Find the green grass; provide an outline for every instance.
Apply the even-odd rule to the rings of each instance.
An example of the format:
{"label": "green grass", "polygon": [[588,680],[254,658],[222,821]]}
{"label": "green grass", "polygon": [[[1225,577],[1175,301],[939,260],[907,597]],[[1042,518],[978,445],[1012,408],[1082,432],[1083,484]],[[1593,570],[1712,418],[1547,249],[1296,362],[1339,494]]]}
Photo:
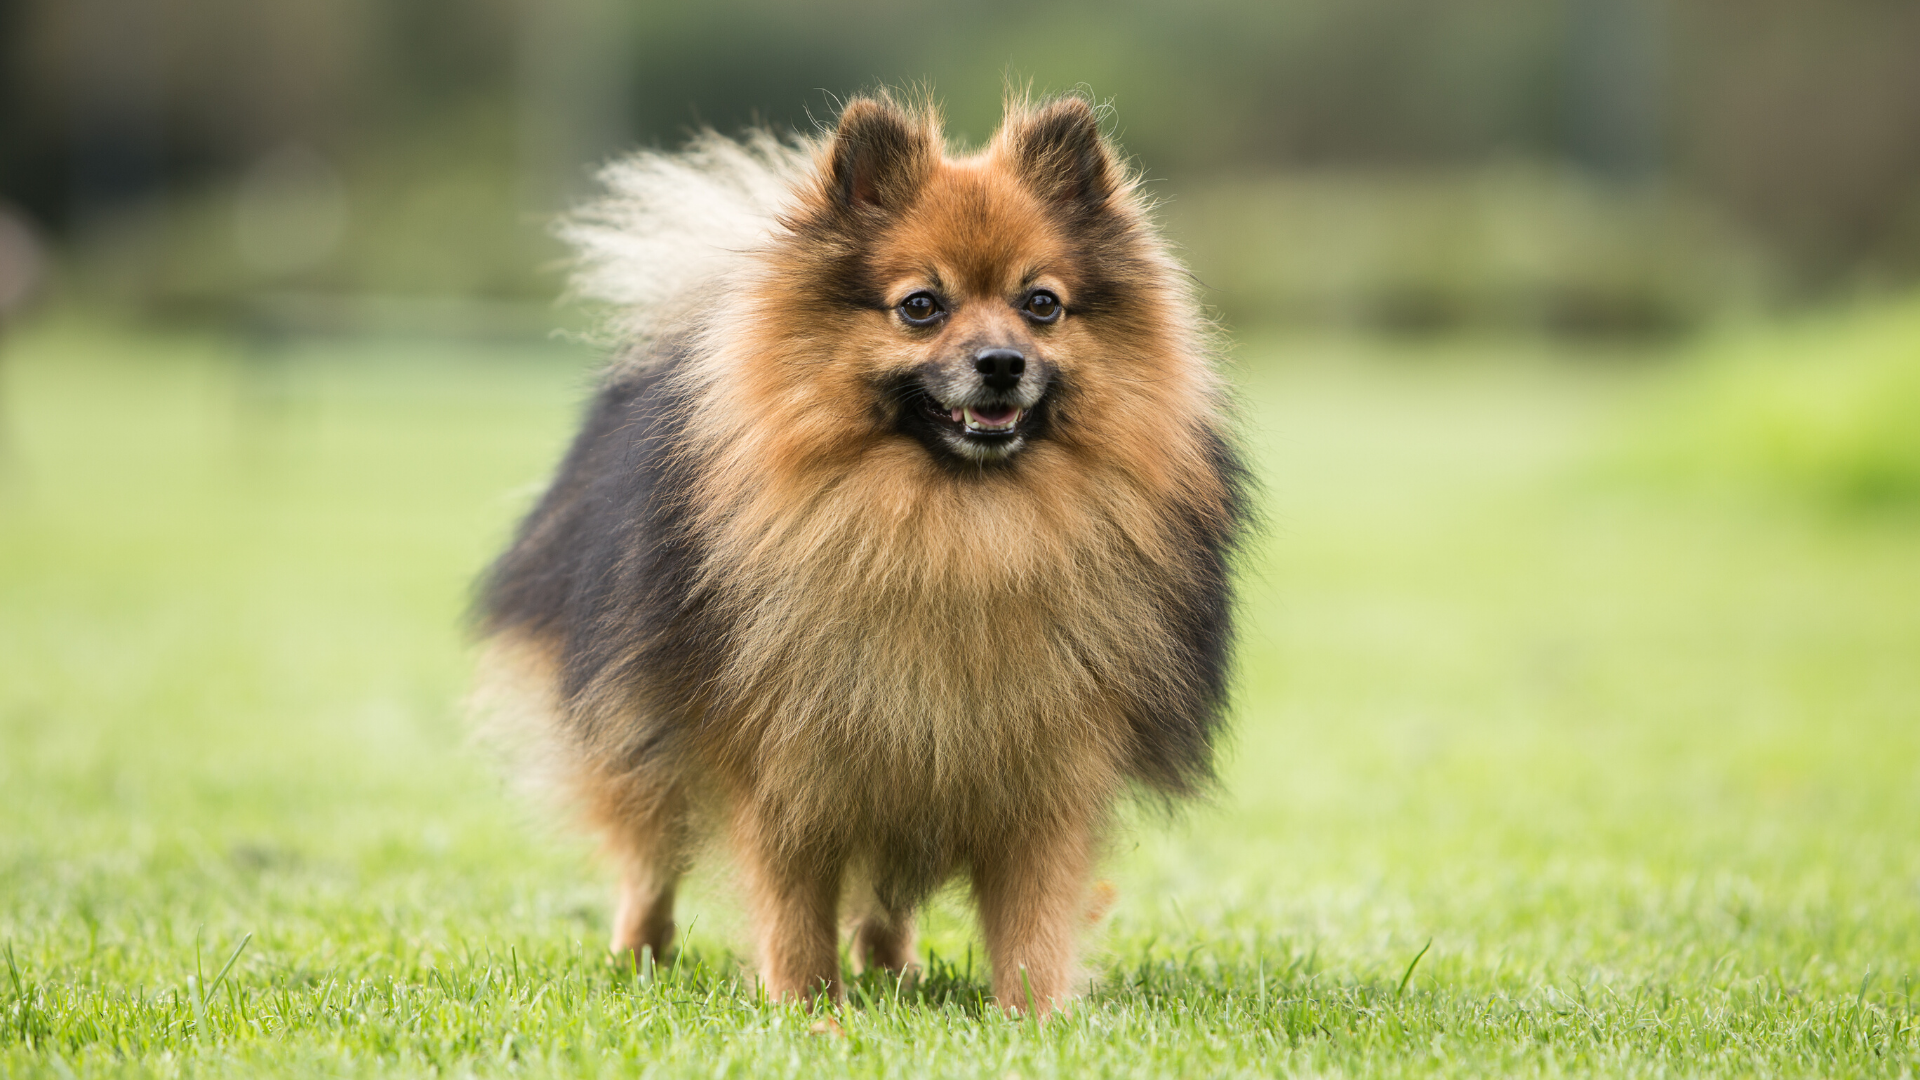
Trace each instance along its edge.
{"label": "green grass", "polygon": [[1238,728],[1219,798],[1170,825],[1144,819],[1110,859],[1121,900],[1095,941],[1093,994],[1070,1015],[1036,1028],[981,1008],[984,978],[962,904],[946,898],[928,920],[929,975],[917,988],[865,982],[829,1031],[800,1009],[757,1003],[739,977],[740,921],[720,871],[695,882],[682,963],[654,973],[619,970],[602,957],[609,887],[585,846],[515,798],[462,733],[458,704],[470,659],[459,625],[467,586],[556,459],[586,381],[583,357],[565,350],[313,343],[270,365],[211,340],[130,337],[65,327],[17,338],[4,362],[0,548],[0,1075],[953,1075],[1915,1075],[1920,1063],[1920,533],[1899,519],[1843,519],[1624,483],[1596,464],[1684,372],[1562,363],[1517,343],[1425,348],[1295,339],[1245,348],[1245,405],[1270,519],[1248,573]]}
{"label": "green grass", "polygon": [[1642,472],[1691,485],[1740,489],[1745,493],[1853,514],[1920,510],[1920,292],[1897,300],[1808,315],[1785,327],[1743,327],[1711,337],[1698,351],[1690,377],[1679,381],[1664,408],[1655,411],[1628,460]]}

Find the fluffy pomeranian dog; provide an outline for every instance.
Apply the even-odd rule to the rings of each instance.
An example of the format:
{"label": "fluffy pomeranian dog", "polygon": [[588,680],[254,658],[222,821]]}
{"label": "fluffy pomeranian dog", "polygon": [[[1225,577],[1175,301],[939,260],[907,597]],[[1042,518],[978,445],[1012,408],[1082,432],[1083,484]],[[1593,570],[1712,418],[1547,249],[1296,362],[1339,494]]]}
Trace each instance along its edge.
{"label": "fluffy pomeranian dog", "polygon": [[1135,180],[1084,98],[1014,103],[983,151],[952,157],[934,108],[881,96],[849,101],[832,132],[807,143],[701,136],[682,154],[643,153],[606,170],[610,194],[562,229],[581,254],[578,291],[609,305],[617,355],[555,480],[485,580],[480,603],[491,674],[528,688],[554,767],[622,868],[612,947],[667,952],[676,884],[708,839],[724,840],[742,872],[764,990],[775,997],[841,996],[839,925],[850,918],[854,964],[900,971],[912,963],[915,907],[956,876],[970,883],[1001,1007],[1044,1015],[1072,995],[1094,861],[1123,798],[1190,796],[1205,787],[1227,696],[1231,556],[1243,522],[1242,480],[1206,325],[1184,272],[1152,225]]}

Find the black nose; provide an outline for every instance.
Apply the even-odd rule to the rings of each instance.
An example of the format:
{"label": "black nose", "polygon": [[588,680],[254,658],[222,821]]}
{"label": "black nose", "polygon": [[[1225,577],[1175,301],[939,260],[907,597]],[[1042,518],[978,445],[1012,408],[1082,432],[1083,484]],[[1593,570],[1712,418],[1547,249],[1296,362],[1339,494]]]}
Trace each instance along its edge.
{"label": "black nose", "polygon": [[1024,357],[1020,352],[1009,349],[987,349],[975,354],[975,370],[984,377],[983,381],[996,392],[1005,392],[1014,388],[1019,382],[1025,367]]}

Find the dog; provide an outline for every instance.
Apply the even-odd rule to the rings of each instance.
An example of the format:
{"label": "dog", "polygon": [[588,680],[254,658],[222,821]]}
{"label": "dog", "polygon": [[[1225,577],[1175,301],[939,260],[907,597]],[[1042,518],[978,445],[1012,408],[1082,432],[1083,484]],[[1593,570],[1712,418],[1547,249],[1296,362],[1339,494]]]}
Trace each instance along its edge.
{"label": "dog", "polygon": [[903,972],[912,965],[915,907],[956,877],[969,883],[1001,1008],[1045,1016],[1078,990],[1077,945],[1096,861],[1125,799],[1177,800],[1206,790],[1228,699],[1233,561],[1246,521],[1246,472],[1235,447],[1214,332],[1095,106],[1082,96],[1013,101],[984,150],[951,154],[935,107],[883,93],[849,100],[830,131],[810,140],[700,135],[681,153],[643,152],[606,170],[607,195],[565,221],[560,233],[578,249],[577,291],[606,305],[614,358],[554,481],[482,582],[478,607],[488,681],[517,687],[559,780],[621,867],[613,949],[667,955],[676,883],[711,839],[730,847],[744,886],[762,988],[773,998],[843,997],[838,927],[849,913],[855,965]]}

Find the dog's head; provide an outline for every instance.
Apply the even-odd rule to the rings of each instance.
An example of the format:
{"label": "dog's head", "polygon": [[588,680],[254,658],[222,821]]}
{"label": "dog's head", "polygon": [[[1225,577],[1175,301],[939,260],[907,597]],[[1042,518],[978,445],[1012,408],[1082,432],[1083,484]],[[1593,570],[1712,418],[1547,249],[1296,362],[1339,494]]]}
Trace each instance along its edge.
{"label": "dog's head", "polygon": [[[1100,385],[1152,379],[1167,336],[1188,328],[1168,325],[1170,270],[1147,237],[1130,179],[1087,100],[1069,96],[1037,107],[1016,104],[985,149],[972,157],[948,158],[937,118],[929,108],[905,108],[885,99],[861,98],[848,105],[819,155],[815,180],[786,222],[791,232],[777,293],[793,299],[818,361],[852,381],[841,385],[864,399],[868,433],[909,437],[948,465],[987,467],[1010,462],[1043,440],[1072,437],[1071,425],[1096,419]],[[1161,417],[1140,415],[1134,421],[1150,429]]]}

